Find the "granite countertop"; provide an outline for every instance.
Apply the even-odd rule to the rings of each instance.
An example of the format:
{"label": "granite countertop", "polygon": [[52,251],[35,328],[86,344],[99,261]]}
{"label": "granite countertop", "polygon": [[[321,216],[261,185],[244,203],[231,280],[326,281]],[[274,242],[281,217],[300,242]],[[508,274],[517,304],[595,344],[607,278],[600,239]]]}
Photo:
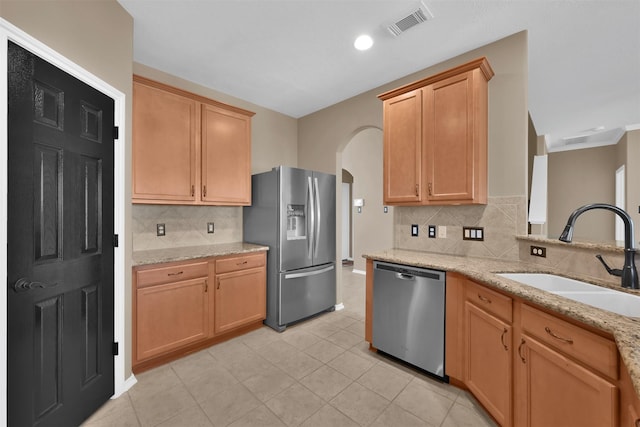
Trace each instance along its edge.
{"label": "granite countertop", "polygon": [[133,252],[132,266],[140,266],[144,265],[195,259],[236,254],[242,254],[269,250],[268,246],[259,245],[241,242],[231,243],[198,246],[180,247],[161,249],[138,251]]}
{"label": "granite countertop", "polygon": [[[519,272],[524,273],[548,273],[562,275],[550,269],[544,269],[539,266],[522,262],[506,261],[396,249],[364,254],[363,257],[368,259],[398,263],[459,273],[488,286],[511,294],[594,327],[610,333],[614,338],[622,359],[628,370],[636,392],[640,397],[640,318],[628,317],[594,307],[553,294],[498,276],[497,273]],[[640,295],[639,291],[633,291],[598,283],[594,283],[602,286]]]}

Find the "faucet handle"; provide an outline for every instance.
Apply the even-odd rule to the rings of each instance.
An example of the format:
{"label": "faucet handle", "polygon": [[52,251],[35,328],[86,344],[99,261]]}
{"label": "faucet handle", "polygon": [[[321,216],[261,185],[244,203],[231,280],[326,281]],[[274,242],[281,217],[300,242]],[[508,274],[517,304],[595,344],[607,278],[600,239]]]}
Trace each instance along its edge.
{"label": "faucet handle", "polygon": [[619,269],[611,269],[604,260],[602,256],[599,254],[597,254],[596,257],[604,266],[608,273],[615,276],[622,277],[623,270]]}

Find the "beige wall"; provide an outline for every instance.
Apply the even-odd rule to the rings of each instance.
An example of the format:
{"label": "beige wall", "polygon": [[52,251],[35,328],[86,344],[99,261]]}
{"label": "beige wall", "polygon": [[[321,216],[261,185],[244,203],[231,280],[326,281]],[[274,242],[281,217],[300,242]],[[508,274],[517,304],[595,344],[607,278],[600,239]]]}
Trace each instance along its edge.
{"label": "beige wall", "polygon": [[[522,221],[522,205],[526,203],[527,187],[527,168],[528,110],[527,105],[528,61],[527,32],[521,32],[384,85],[299,119],[298,128],[298,166],[339,174],[343,166],[343,149],[356,133],[368,127],[382,128],[382,103],[376,96],[381,93],[459,65],[485,55],[496,74],[489,83],[489,151],[488,194],[496,205],[487,211],[488,215],[478,214],[475,207],[455,208],[458,214],[468,211],[478,224],[495,217],[490,213],[503,208],[504,197],[511,213],[507,219],[510,236],[505,240],[502,232],[490,237],[481,245],[474,245],[469,249],[470,253],[496,254],[511,259],[517,256],[517,243],[513,235],[527,233],[526,221]],[[417,245],[415,240],[404,239],[399,230],[405,230],[402,225],[407,218],[414,218],[418,224],[425,224],[432,211],[428,208],[408,208],[400,207],[395,209],[394,220],[394,240],[396,245]],[[438,239],[437,248],[446,253],[454,253],[467,245],[462,243],[462,233],[456,234],[453,244],[451,238]],[[337,303],[342,301],[341,269],[337,270]],[[457,222],[451,222],[453,215],[441,215],[443,223],[433,224],[460,227]],[[424,250],[431,250],[435,242],[420,240],[419,246]],[[337,216],[338,246],[341,241],[341,217]],[[342,211],[341,200],[337,199],[337,211]]]}
{"label": "beige wall", "polygon": [[297,120],[293,118],[197,84],[177,77],[138,63],[133,63],[133,72],[136,74],[237,107],[243,108],[256,113],[252,118],[252,173],[266,172],[275,166],[282,165],[296,167],[298,162],[297,134],[298,130]]}
{"label": "beige wall", "polygon": [[368,128],[355,135],[345,148],[342,154],[342,167],[353,175],[354,179],[352,190],[353,198],[364,199],[364,205],[360,214],[355,206],[351,206],[352,216],[353,254],[354,270],[365,271],[366,267],[362,253],[381,250],[393,247],[393,207],[388,207],[388,212],[384,214],[384,207],[382,198],[383,152],[383,135],[382,130],[375,128]]}
{"label": "beige wall", "polygon": [[[617,168],[617,145],[548,153],[548,237],[557,238],[562,232],[571,213],[580,206],[591,203],[615,203],[615,172]],[[607,242],[615,241],[615,216],[609,212],[599,210],[589,212],[583,215],[577,220],[574,230],[574,239]]]}
{"label": "beige wall", "polygon": [[635,225],[635,237],[634,241],[636,249],[640,246],[639,242],[640,238],[640,151],[640,129],[638,130],[630,131],[626,133],[627,150],[626,179],[626,210],[631,216]]}
{"label": "beige wall", "polygon": [[[124,137],[126,149],[125,180],[126,185],[125,204],[125,237],[121,239],[125,254],[125,271],[130,271],[131,247],[131,220],[130,189],[131,175],[130,171],[131,111],[133,40],[133,20],[128,14],[115,0],[87,1],[36,1],[12,1],[0,0],[0,16],[7,21],[122,92],[126,95],[126,133]],[[131,294],[131,275],[125,275],[125,314],[126,342],[131,342]],[[125,376],[131,374],[131,353],[125,355]]]}
{"label": "beige wall", "polygon": [[336,173],[336,153],[341,152],[358,130],[370,126],[382,128],[382,102],[376,97],[380,93],[451,68],[485,55],[496,74],[489,83],[489,196],[525,195],[527,190],[527,129],[528,111],[527,106],[528,64],[527,32],[521,32],[379,87],[307,116],[300,118],[298,126],[298,160],[300,167],[322,170],[331,173]]}

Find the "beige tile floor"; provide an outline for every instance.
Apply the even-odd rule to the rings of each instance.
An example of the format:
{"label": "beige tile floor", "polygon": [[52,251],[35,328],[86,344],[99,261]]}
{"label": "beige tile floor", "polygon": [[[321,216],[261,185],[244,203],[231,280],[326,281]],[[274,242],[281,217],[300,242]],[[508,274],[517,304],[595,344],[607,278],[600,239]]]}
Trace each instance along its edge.
{"label": "beige tile floor", "polygon": [[466,426],[495,426],[470,395],[453,387],[434,380],[415,370],[369,351],[364,339],[364,276],[351,273],[350,267],[343,267],[343,292],[344,310],[323,314],[288,328],[281,334],[266,327],[136,376],[138,383],[120,397],[109,401],[85,423],[82,427],[121,426],[178,426],[182,427],[261,426],[347,427],[352,426],[438,426],[443,427]]}

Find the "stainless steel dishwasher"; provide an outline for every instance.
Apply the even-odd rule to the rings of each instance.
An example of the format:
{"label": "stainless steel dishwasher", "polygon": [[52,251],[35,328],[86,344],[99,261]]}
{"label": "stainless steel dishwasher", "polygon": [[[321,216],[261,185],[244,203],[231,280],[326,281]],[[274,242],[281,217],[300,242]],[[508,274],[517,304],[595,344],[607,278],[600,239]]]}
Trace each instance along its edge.
{"label": "stainless steel dishwasher", "polygon": [[383,262],[374,262],[373,305],[373,346],[379,350],[416,366],[446,381],[444,370],[445,308],[445,272]]}

